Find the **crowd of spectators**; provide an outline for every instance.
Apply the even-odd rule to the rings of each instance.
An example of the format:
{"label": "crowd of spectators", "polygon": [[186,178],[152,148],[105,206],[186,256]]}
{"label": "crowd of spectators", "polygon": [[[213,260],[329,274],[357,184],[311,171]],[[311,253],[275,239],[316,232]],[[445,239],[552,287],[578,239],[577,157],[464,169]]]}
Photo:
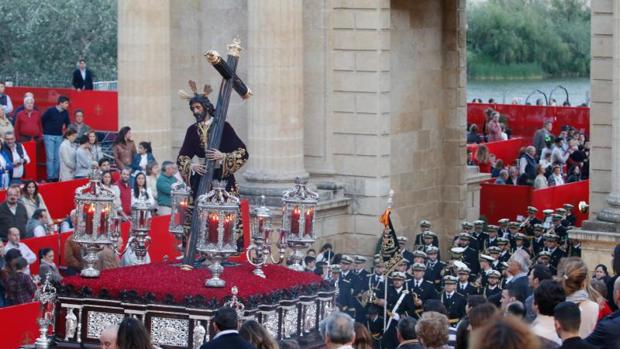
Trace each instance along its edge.
{"label": "crowd of spectators", "polygon": [[489,109],[487,113],[488,122],[484,133],[480,135],[477,124],[470,125],[467,140],[469,144],[478,144],[476,151],[468,153],[468,165],[479,166],[480,172],[492,174],[496,184],[517,185],[529,185],[539,189],[575,182],[589,178],[589,168],[590,144],[585,134],[568,125],[562,126],[557,136],[552,133],[553,123],[547,120],[533,136],[533,144],[522,148],[516,159],[498,159],[495,154],[491,153],[484,141],[504,140],[509,138],[506,132],[507,117],[503,121],[499,113]]}

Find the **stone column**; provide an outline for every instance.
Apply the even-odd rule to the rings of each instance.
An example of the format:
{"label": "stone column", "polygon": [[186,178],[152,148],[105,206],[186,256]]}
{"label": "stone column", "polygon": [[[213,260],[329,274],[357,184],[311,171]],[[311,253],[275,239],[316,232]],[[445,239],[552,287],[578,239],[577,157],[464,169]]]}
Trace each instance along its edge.
{"label": "stone column", "polygon": [[[609,222],[616,223],[620,223],[620,127],[620,43],[615,39],[613,42],[612,75],[611,132],[610,147],[611,145],[611,185],[610,192],[607,198],[608,206],[602,209],[597,215],[598,219]],[[620,2],[614,0],[613,5],[613,37],[620,38]]]}
{"label": "stone column", "polygon": [[170,130],[171,122],[171,99],[170,88],[171,66],[170,14],[171,8],[169,0],[161,0],[155,7],[149,0],[118,0],[118,60],[119,126],[131,126],[135,142],[144,141],[151,141],[156,158],[161,160],[172,159]]}
{"label": "stone column", "polygon": [[293,181],[297,177],[308,177],[304,167],[303,136],[304,128],[303,105],[303,62],[302,1],[294,0],[262,0],[260,1],[248,1],[248,71],[248,83],[255,92],[248,105],[248,146],[250,157],[244,177],[248,181],[241,188],[244,194],[270,194],[267,189],[272,187],[274,196],[281,196],[281,191],[275,189]]}

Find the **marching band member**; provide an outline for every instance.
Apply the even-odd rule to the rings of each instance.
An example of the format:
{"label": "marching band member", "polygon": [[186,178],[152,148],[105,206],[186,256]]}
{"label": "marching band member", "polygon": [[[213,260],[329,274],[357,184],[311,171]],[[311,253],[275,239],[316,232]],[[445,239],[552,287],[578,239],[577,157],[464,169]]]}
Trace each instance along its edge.
{"label": "marching band member", "polygon": [[426,252],[428,258],[427,263],[427,267],[424,278],[434,284],[436,290],[438,291],[441,289],[442,275],[443,270],[446,268],[446,263],[440,260],[439,259],[439,250],[436,246],[432,246],[427,248]]}
{"label": "marching band member", "polygon": [[496,270],[491,270],[487,273],[486,277],[488,284],[484,287],[483,294],[486,298],[490,298],[500,294],[502,290],[500,286],[499,287],[501,277],[501,273]]}
{"label": "marching band member", "polygon": [[441,300],[446,308],[448,315],[449,323],[454,327],[466,313],[466,300],[464,296],[456,292],[456,288],[457,278],[447,274],[444,278],[444,290],[441,295]]}
{"label": "marching band member", "polygon": [[479,288],[469,282],[470,276],[470,272],[471,272],[470,268],[465,265],[460,265],[457,269],[458,279],[457,292],[465,297],[465,299],[470,295],[477,295],[479,292]]}

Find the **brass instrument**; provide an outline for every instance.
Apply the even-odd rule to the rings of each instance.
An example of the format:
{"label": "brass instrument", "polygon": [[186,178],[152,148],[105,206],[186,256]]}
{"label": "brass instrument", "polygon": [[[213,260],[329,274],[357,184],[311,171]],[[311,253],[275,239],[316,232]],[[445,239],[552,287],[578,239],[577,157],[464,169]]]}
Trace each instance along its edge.
{"label": "brass instrument", "polygon": [[372,304],[377,300],[377,296],[373,289],[370,289],[362,293],[357,297],[360,304],[365,308],[368,304]]}

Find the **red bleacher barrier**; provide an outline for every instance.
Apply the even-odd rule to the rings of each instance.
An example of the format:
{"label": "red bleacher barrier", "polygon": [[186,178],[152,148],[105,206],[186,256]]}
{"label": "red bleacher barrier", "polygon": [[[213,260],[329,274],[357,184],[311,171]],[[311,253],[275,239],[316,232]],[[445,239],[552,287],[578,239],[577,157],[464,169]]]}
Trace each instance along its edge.
{"label": "red bleacher barrier", "polygon": [[6,89],[6,94],[9,95],[15,108],[23,104],[23,97],[26,92],[31,92],[34,94],[35,104],[38,109],[42,113],[50,107],[55,106],[57,102],[57,98],[62,95],[66,96],[70,98],[70,116],[73,121],[73,111],[77,109],[83,109],[85,116],[85,122],[94,129],[100,131],[118,131],[118,95],[116,91],[76,91],[72,89],[64,88],[21,87],[20,87],[10,87]]}
{"label": "red bleacher barrier", "polygon": [[[554,209],[562,207],[564,203],[569,203],[576,207],[572,210],[576,216],[576,225],[581,226],[581,221],[588,219],[588,214],[581,213],[577,208],[580,201],[584,201],[588,202],[589,192],[589,180],[584,181],[574,182],[559,186],[550,187],[543,189],[533,190],[532,195],[532,205],[538,208],[549,208]],[[539,218],[542,218],[542,209],[538,213]]]}
{"label": "red bleacher barrier", "polygon": [[531,204],[532,187],[527,186],[500,185],[487,182],[481,183],[480,206],[480,215],[485,217],[490,224],[496,224],[499,219],[504,218],[515,219],[517,215],[524,215],[527,210],[527,206]]}
{"label": "red bleacher barrier", "polygon": [[511,129],[513,137],[525,137],[530,143],[534,135],[535,131],[541,128],[544,120],[552,120],[554,124],[551,133],[558,134],[561,126],[566,125],[570,125],[574,127],[578,130],[583,130],[587,136],[589,132],[590,109],[587,107],[535,106],[504,104],[484,104],[468,103],[467,110],[467,124],[477,124],[481,133],[486,119],[484,112],[487,108],[492,108],[504,115],[508,116],[508,127]]}
{"label": "red bleacher barrier", "polygon": [[[508,140],[484,143],[487,147],[489,149],[489,153],[495,154],[496,159],[503,159],[505,166],[513,165],[518,157],[519,151],[523,146],[527,146],[528,142],[525,138],[517,137]],[[479,145],[477,144],[468,144],[467,147],[468,150],[475,154],[476,151]]]}
{"label": "red bleacher barrier", "polygon": [[[24,239],[20,240],[25,244],[38,256],[39,251],[43,248],[51,248],[54,252],[55,260],[57,264],[58,264],[64,253],[64,241],[72,234],[68,232],[62,234],[42,237],[36,238]],[[38,261],[30,265],[30,269],[31,275],[38,275],[39,271],[39,263]]]}
{"label": "red bleacher barrier", "polygon": [[554,209],[562,207],[564,203],[569,203],[575,206],[574,212],[577,220],[576,225],[580,226],[582,221],[588,218],[587,214],[580,213],[577,208],[579,201],[588,201],[589,193],[589,180],[582,181],[544,189],[534,190],[533,187],[527,186],[498,185],[487,182],[481,184],[480,215],[486,217],[490,224],[496,224],[499,219],[504,218],[515,220],[518,215],[525,216],[527,211],[527,206],[533,206],[539,209],[538,217],[542,219],[544,209]]}
{"label": "red bleacher barrier", "polygon": [[[24,165],[24,174],[22,178],[25,180],[36,180],[39,178],[37,172],[37,164],[38,158],[37,147],[37,143],[33,141],[25,142],[24,141],[23,146],[30,159],[30,163]],[[40,143],[42,148],[42,143]]]}
{"label": "red bleacher barrier", "polygon": [[25,345],[34,343],[39,334],[37,321],[40,311],[40,307],[38,302],[34,302],[13,306],[0,309],[0,328],[2,328],[2,335],[0,341],[0,347],[4,349],[15,349]]}

